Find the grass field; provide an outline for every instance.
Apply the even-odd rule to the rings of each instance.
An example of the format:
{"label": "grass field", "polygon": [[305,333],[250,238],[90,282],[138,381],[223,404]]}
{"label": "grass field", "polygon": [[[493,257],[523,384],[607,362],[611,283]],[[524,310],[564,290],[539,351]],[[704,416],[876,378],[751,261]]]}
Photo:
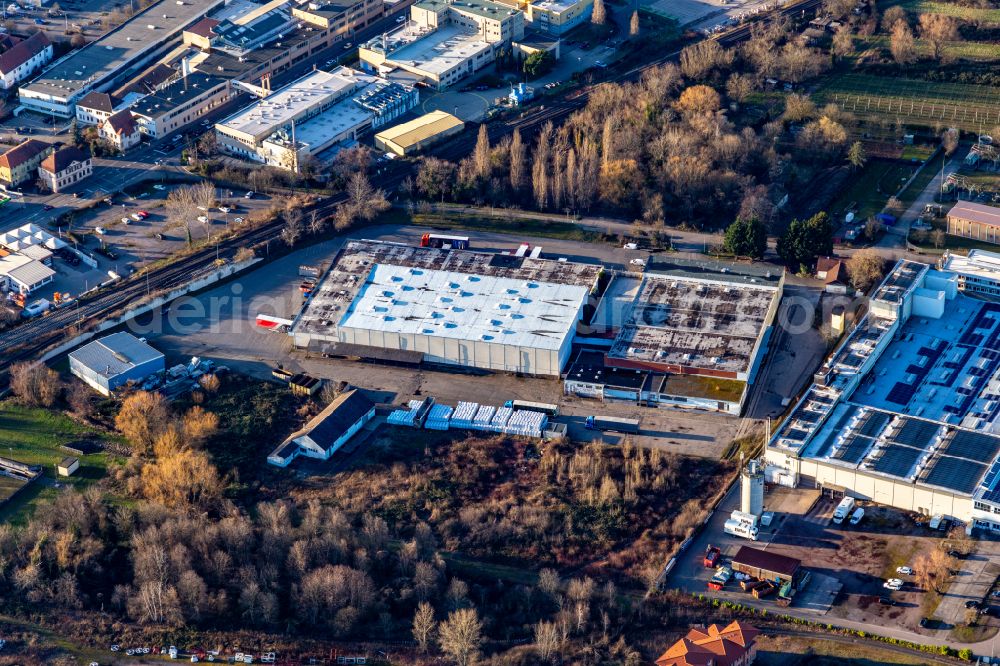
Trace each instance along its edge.
{"label": "grass field", "polygon": [[[43,466],[45,478],[37,481],[9,504],[0,506],[0,521],[20,522],[31,513],[36,505],[54,497],[57,491],[51,483],[56,479],[55,465],[70,453],[60,450],[60,446],[85,438],[96,438],[100,433],[76,423],[60,413],[44,409],[26,408],[9,401],[0,402],[0,456],[8,457],[23,463]],[[80,468],[73,477],[59,479],[59,483],[83,487],[103,477],[111,459],[102,453],[80,456]]]}
{"label": "grass field", "polygon": [[834,201],[830,208],[831,213],[837,221],[842,221],[847,208],[853,203],[857,204],[856,218],[863,219],[880,212],[887,202],[912,175],[916,167],[915,165],[898,161],[874,160],[868,162],[863,169],[850,180],[850,184]]}
{"label": "grass field", "polygon": [[436,212],[410,214],[398,208],[394,208],[375,219],[374,224],[398,223],[449,229],[468,229],[487,232],[506,233],[588,242],[599,242],[603,239],[600,233],[581,228],[573,222],[556,222],[526,218],[509,217],[499,208],[495,217],[473,214],[459,210],[444,210]]}
{"label": "grass field", "polygon": [[[947,57],[953,59],[959,59],[977,62],[990,62],[1000,59],[1000,46],[988,42],[970,41],[959,41],[946,43],[943,48],[943,54]],[[867,48],[889,48],[889,37],[885,35],[876,35],[856,40],[856,47],[860,49]],[[915,43],[917,54],[921,57],[933,57],[933,49],[930,43],[925,40],[917,39]]]}
{"label": "grass field", "polygon": [[905,0],[889,4],[896,4],[911,12],[922,14],[923,13],[942,14],[966,21],[984,23],[1000,23],[1000,9],[990,8],[982,8],[963,6],[957,3],[928,0]]}
{"label": "grass field", "polygon": [[758,657],[755,663],[761,666],[792,666],[805,663],[811,666],[829,666],[840,665],[873,666],[877,664],[928,664],[927,660],[921,656],[895,653],[872,644],[859,641],[855,644],[849,644],[827,640],[820,636],[815,637],[769,636],[765,635],[757,638]]}
{"label": "grass field", "polygon": [[0,502],[5,501],[25,485],[26,481],[18,478],[11,477],[0,475]]}
{"label": "grass field", "polygon": [[943,127],[954,126],[964,130],[978,132],[981,128],[1000,125],[1000,90],[984,86],[953,83],[936,83],[912,79],[882,77],[851,73],[831,77],[819,87],[814,96],[819,103],[835,102],[845,110],[865,119],[895,121],[902,124],[932,127],[939,125]]}

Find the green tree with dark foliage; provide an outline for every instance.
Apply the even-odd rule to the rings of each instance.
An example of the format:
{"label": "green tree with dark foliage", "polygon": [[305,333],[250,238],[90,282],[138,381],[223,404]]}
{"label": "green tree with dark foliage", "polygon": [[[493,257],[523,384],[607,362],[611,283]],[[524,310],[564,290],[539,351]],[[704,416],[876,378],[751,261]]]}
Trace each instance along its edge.
{"label": "green tree with dark foliage", "polygon": [[744,219],[738,218],[725,230],[724,247],[726,251],[738,257],[748,257],[754,259],[762,259],[767,249],[767,235],[765,225],[756,218]]}
{"label": "green tree with dark foliage", "polygon": [[777,248],[778,255],[788,266],[793,268],[797,267],[801,270],[811,270],[819,256],[829,255],[832,251],[832,241],[833,227],[829,216],[823,211],[806,220],[793,220],[783,235],[778,239]]}
{"label": "green tree with dark foliage", "polygon": [[523,63],[523,70],[530,78],[536,78],[543,75],[548,72],[552,65],[553,60],[551,54],[546,51],[535,51],[526,57]]}

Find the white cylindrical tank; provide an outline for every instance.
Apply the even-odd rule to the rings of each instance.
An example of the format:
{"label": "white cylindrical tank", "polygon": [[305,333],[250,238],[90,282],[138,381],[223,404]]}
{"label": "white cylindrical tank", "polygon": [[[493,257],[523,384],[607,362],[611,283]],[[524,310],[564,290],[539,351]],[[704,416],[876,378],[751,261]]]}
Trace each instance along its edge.
{"label": "white cylindrical tank", "polygon": [[741,481],[741,511],[759,517],[763,511],[764,487],[764,476],[762,467],[757,461],[753,460],[743,469]]}

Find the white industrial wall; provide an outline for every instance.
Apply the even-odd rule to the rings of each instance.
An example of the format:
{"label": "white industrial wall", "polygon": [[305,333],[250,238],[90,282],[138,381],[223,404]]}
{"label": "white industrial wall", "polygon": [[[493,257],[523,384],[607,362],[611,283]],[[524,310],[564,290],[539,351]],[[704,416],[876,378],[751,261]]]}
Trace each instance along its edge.
{"label": "white industrial wall", "polygon": [[914,291],[913,296],[913,312],[914,316],[935,319],[939,319],[943,316],[946,300],[944,291],[938,291],[921,288]]}
{"label": "white industrial wall", "polygon": [[571,336],[567,336],[558,349],[551,350],[497,343],[478,340],[466,340],[417,334],[346,327],[339,327],[337,331],[337,338],[341,342],[382,348],[421,352],[427,362],[446,363],[497,371],[516,372],[535,375],[558,376],[571,351]]}
{"label": "white industrial wall", "polygon": [[801,459],[769,449],[766,454],[767,462],[791,471],[797,475],[801,484],[802,477],[813,477],[818,485],[835,485],[848,489],[848,494],[858,499],[868,500],[884,505],[928,515],[940,514],[966,522],[972,519],[973,501],[971,497],[908,482],[880,476],[811,459]]}

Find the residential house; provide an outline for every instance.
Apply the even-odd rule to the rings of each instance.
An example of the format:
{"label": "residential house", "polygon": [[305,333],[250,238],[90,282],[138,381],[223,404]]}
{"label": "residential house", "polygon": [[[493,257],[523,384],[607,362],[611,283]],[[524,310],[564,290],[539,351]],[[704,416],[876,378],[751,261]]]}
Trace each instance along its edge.
{"label": "residential house", "polygon": [[119,97],[113,94],[93,91],[87,94],[76,104],[76,116],[78,123],[86,125],[95,125],[99,126],[108,118],[122,107],[124,101]]}
{"label": "residential house", "polygon": [[846,263],[841,259],[830,257],[821,257],[817,259],[816,274],[816,278],[824,282],[824,289],[827,293],[842,294],[847,294],[849,287],[849,277],[847,272]]}
{"label": "residential house", "polygon": [[44,32],[38,31],[25,39],[14,42],[14,37],[8,37],[6,41],[11,45],[0,53],[0,89],[11,90],[20,82],[30,77],[53,59],[53,45]]}
{"label": "residential house", "polygon": [[760,631],[737,620],[722,628],[714,624],[705,629],[691,629],[686,636],[673,645],[656,660],[656,666],[747,666],[755,661],[756,655],[755,639]]}
{"label": "residential house", "polygon": [[38,165],[55,150],[51,145],[35,139],[29,139],[6,151],[0,157],[0,183],[7,187],[15,187],[36,177]]}
{"label": "residential house", "polygon": [[124,152],[141,142],[141,133],[131,111],[126,108],[109,116],[99,127],[99,137],[120,152]]}
{"label": "residential house", "polygon": [[278,467],[285,467],[295,458],[301,456],[323,460],[327,459],[363,427],[375,414],[375,404],[356,388],[340,395],[307,425],[305,429],[294,433],[273,451],[268,457],[267,462]]}
{"label": "residential house", "polygon": [[92,174],[92,159],[90,153],[73,147],[64,147],[54,152],[45,158],[38,167],[38,176],[52,192],[62,192],[68,187],[81,181]]}

